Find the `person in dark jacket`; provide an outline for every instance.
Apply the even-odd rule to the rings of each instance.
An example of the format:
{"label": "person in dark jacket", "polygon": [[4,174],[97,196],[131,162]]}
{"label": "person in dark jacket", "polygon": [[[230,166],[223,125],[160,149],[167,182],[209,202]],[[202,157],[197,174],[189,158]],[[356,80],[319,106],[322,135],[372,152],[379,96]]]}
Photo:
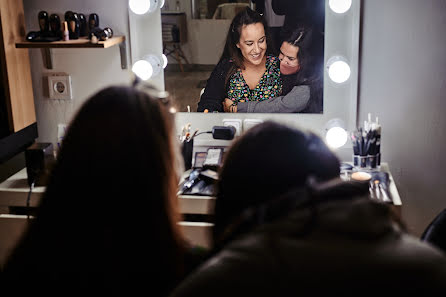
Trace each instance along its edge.
{"label": "person in dark jacket", "polygon": [[171,297],[230,296],[341,296],[352,294],[363,296],[376,296],[380,295],[399,296],[416,293],[425,296],[443,296],[446,289],[446,256],[439,250],[408,234],[405,230],[404,225],[387,204],[372,200],[368,195],[368,182],[342,182],[339,177],[339,161],[318,136],[312,133],[299,130],[273,122],[265,122],[254,127],[234,142],[227,154],[220,173],[215,209],[215,225],[213,231],[214,255],[181,283],[172,293]]}

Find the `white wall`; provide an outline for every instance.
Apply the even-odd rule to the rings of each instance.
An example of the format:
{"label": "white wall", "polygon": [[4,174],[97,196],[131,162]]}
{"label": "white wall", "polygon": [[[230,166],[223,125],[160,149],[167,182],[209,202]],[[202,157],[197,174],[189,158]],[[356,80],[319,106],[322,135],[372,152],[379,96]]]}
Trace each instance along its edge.
{"label": "white wall", "polygon": [[[127,84],[130,78],[129,70],[122,70],[118,45],[107,49],[53,49],[53,69],[49,70],[44,67],[40,49],[30,49],[30,57],[39,136],[38,141],[57,143],[57,124],[62,123],[69,123],[75,113],[85,100],[100,89],[113,84]],[[40,10],[44,10],[51,14],[56,12],[63,21],[66,10],[70,10],[85,14],[87,18],[89,14],[94,12],[99,15],[101,28],[111,27],[116,35],[126,35],[128,45],[128,17],[126,0],[97,0],[93,1],[83,0],[72,1],[64,0],[23,0],[25,12],[26,31],[38,31],[38,24],[37,15]],[[54,72],[64,72],[72,76],[73,101],[57,101],[48,99],[48,90],[46,76]]]}
{"label": "white wall", "polygon": [[403,203],[403,216],[412,231],[419,235],[436,214],[446,207],[446,184],[445,179],[446,153],[446,119],[445,115],[446,105],[446,58],[445,54],[446,38],[444,31],[446,27],[446,1],[442,0],[363,0],[362,50],[361,55],[360,76],[359,115],[361,122],[366,119],[368,111],[379,117],[383,128],[382,144],[383,160],[388,162],[397,184]]}

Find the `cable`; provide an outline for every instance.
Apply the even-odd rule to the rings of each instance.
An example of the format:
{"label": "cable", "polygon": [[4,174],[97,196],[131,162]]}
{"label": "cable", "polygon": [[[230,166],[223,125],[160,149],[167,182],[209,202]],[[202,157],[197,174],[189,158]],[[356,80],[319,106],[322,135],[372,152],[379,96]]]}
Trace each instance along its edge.
{"label": "cable", "polygon": [[211,131],[204,131],[206,132],[202,132],[195,134],[195,137],[202,134],[210,134],[213,132]]}
{"label": "cable", "polygon": [[30,189],[27,197],[26,206],[27,219],[29,220],[30,214],[29,216],[30,208],[30,200],[32,191],[34,188],[35,182],[33,181],[30,186]]}

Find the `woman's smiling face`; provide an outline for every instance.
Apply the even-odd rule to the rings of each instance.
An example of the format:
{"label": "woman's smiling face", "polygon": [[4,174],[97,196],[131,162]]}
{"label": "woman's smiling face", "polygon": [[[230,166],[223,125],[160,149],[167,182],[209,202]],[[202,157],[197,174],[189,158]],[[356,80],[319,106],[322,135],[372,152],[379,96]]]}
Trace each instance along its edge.
{"label": "woman's smiling face", "polygon": [[262,23],[256,23],[254,24],[244,25],[241,29],[241,31],[239,43],[237,43],[237,46],[240,50],[244,58],[244,62],[252,64],[257,65],[261,64],[264,60],[265,55],[267,47],[266,37],[264,28]]}

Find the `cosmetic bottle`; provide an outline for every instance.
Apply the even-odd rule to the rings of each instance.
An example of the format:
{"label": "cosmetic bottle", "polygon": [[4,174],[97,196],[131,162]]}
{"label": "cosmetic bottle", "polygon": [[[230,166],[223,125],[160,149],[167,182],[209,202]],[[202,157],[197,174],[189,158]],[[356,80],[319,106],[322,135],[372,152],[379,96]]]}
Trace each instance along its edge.
{"label": "cosmetic bottle", "polygon": [[114,34],[112,29],[110,27],[106,27],[104,30],[107,35],[107,39],[112,38]]}
{"label": "cosmetic bottle", "polygon": [[59,37],[62,38],[61,25],[60,17],[56,14],[51,14],[49,20],[50,25],[51,35],[55,37]]}
{"label": "cosmetic bottle", "polygon": [[98,39],[94,33],[92,31],[90,34],[90,41],[92,44],[96,44],[98,43]]}
{"label": "cosmetic bottle", "polygon": [[108,39],[109,34],[108,30],[99,28],[94,28],[89,32],[91,33],[91,37],[90,38],[94,35],[98,40],[99,41],[104,41]]}
{"label": "cosmetic bottle", "polygon": [[73,13],[72,11],[66,11],[64,16],[65,20],[65,21],[69,22],[69,21],[72,17]]}
{"label": "cosmetic bottle", "polygon": [[69,36],[68,25],[67,21],[64,21],[64,25],[63,38],[64,41],[68,41],[70,39]]}
{"label": "cosmetic bottle", "polygon": [[47,12],[45,11],[40,11],[38,15],[38,19],[39,23],[40,31],[42,35],[48,35],[49,33],[49,16]]}
{"label": "cosmetic bottle", "polygon": [[81,14],[78,14],[80,25],[80,36],[83,37],[88,36],[88,30],[86,18],[84,14],[80,13]]}
{"label": "cosmetic bottle", "polygon": [[78,14],[73,12],[70,19],[69,18],[68,23],[69,33],[70,39],[78,39],[80,35],[80,24]]}
{"label": "cosmetic bottle", "polygon": [[98,28],[99,26],[99,16],[95,13],[93,13],[89,15],[89,27],[90,33],[94,28]]}

